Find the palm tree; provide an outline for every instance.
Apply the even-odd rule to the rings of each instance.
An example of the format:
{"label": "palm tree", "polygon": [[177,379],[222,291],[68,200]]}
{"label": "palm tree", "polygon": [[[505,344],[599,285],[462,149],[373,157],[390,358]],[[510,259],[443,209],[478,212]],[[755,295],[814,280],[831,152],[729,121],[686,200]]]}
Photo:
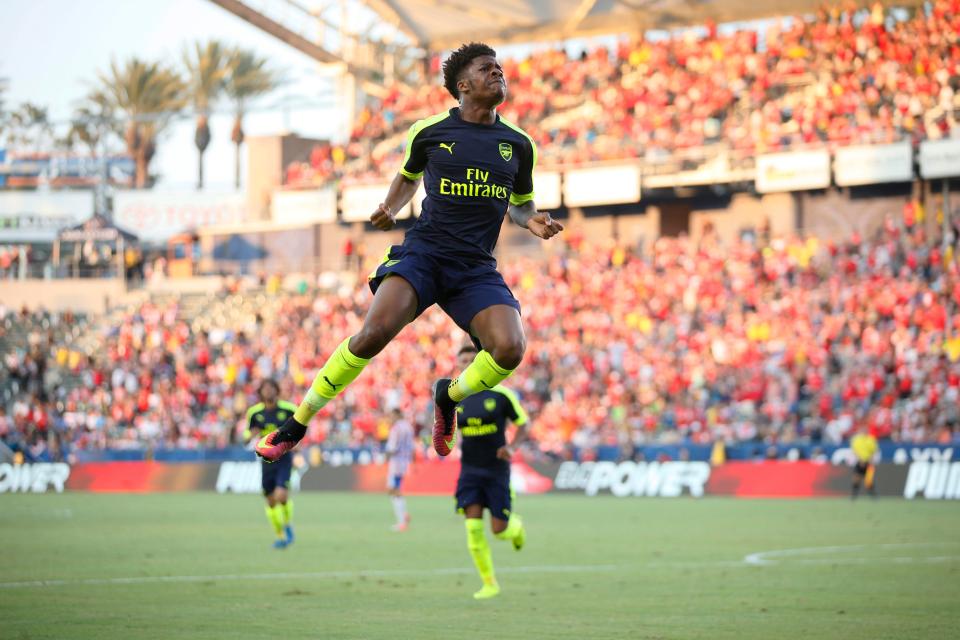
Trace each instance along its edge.
{"label": "palm tree", "polygon": [[70,123],[70,127],[62,138],[56,141],[57,146],[71,152],[79,143],[87,147],[91,156],[96,156],[97,148],[100,137],[97,129],[95,116],[85,107],[80,107],[75,111]]}
{"label": "palm tree", "polygon": [[211,135],[208,120],[211,106],[216,100],[223,89],[227,71],[227,49],[215,39],[204,44],[195,43],[193,51],[186,50],[182,56],[188,75],[188,90],[197,115],[195,142],[199,154],[198,163],[198,177],[197,190],[202,189],[204,180],[203,171],[203,156],[211,140]]}
{"label": "palm tree", "polygon": [[244,140],[243,119],[248,101],[253,98],[270,92],[280,84],[280,75],[266,67],[267,59],[258,57],[253,51],[237,48],[230,51],[228,63],[228,74],[225,89],[235,104],[235,118],[231,138],[235,145],[235,187],[240,189],[240,170],[241,146]]}
{"label": "palm tree", "polygon": [[92,157],[97,157],[100,152],[100,143],[106,139],[107,134],[114,133],[122,137],[122,131],[116,127],[112,108],[108,98],[102,91],[93,91],[85,98],[83,103],[77,107],[71,120],[71,125],[62,141],[66,148],[72,149],[77,143],[81,143],[87,147]]}
{"label": "palm tree", "polygon": [[114,60],[108,74],[99,74],[103,94],[109,107],[123,114],[126,120],[124,136],[128,151],[135,163],[135,187],[145,188],[149,181],[149,164],[155,154],[157,135],[169,124],[170,118],[183,108],[185,103],[185,84],[177,72],[157,62],[148,62],[132,56],[122,67]]}
{"label": "palm tree", "polygon": [[53,136],[53,127],[49,120],[48,108],[28,102],[24,102],[15,110],[10,113],[7,118],[8,122],[7,142],[12,146],[19,147],[23,150],[32,146],[33,153],[39,153],[42,147],[49,147]]}

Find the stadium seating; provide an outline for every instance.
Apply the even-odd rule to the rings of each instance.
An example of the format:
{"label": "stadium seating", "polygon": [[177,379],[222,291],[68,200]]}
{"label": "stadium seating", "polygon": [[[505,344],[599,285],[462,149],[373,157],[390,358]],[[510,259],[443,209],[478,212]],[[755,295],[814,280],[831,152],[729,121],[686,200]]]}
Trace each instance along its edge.
{"label": "stadium seating", "polygon": [[[811,238],[778,239],[756,246],[747,240],[727,247],[709,234],[695,247],[689,240],[661,238],[646,250],[613,242],[590,246],[569,233],[563,251],[544,260],[525,258],[500,265],[522,305],[529,342],[524,365],[510,381],[533,416],[532,434],[542,450],[561,456],[617,445],[625,450],[649,442],[838,442],[858,424],[867,423],[880,437],[919,442],[949,442],[960,434],[960,275],[953,254],[929,243],[920,225],[891,222],[878,237],[835,244]],[[236,440],[259,379],[277,377],[283,396],[295,401],[338,340],[358,329],[370,297],[364,286],[344,286],[300,294],[255,289],[247,292],[160,297],[116,311],[87,325],[47,315],[8,313],[4,319],[5,380],[42,361],[44,389],[29,381],[6,395],[7,416],[0,416],[4,443],[44,455],[76,449],[177,447],[223,447]],[[385,437],[384,415],[397,406],[423,426],[431,423],[429,379],[453,372],[455,351],[465,335],[435,308],[405,330],[344,394],[315,420],[308,441],[347,446],[371,445]],[[49,333],[25,330],[39,322]],[[29,353],[46,356],[28,365]]]}
{"label": "stadium seating", "polygon": [[[613,48],[595,47],[575,57],[557,49],[537,52],[524,59],[504,61],[511,95],[500,113],[528,131],[539,144],[541,166],[571,165],[604,160],[642,157],[651,163],[682,150],[721,146],[738,157],[813,144],[841,145],[960,137],[960,48],[955,44],[960,30],[960,4],[955,0],[938,0],[912,14],[876,3],[872,9],[850,12],[836,5],[807,22],[800,18],[771,24],[763,30],[720,31],[713,25],[661,40],[623,39]],[[402,158],[406,130],[415,120],[456,105],[437,81],[411,94],[395,89],[378,104],[361,110],[346,146],[317,147],[308,157],[287,169],[288,186],[318,185],[336,177],[351,180],[392,177]]]}
{"label": "stadium seating", "polygon": [[[833,243],[806,236],[723,244],[709,232],[695,245],[685,238],[662,238],[646,248],[614,241],[594,246],[567,232],[564,249],[547,258],[507,261],[501,268],[522,304],[529,341],[525,364],[510,381],[534,416],[532,432],[541,449],[561,457],[602,447],[630,448],[647,442],[838,442],[863,422],[881,437],[914,442],[950,442],[960,437],[960,280],[955,252],[960,230],[955,219],[951,245],[928,232],[915,214],[887,224],[878,236]],[[960,0],[937,0],[914,12],[875,5],[869,10],[824,9],[813,19],[769,22],[759,30],[719,30],[714,24],[661,39],[622,39],[612,47],[593,46],[576,57],[559,50],[539,50],[520,60],[503,61],[512,93],[501,112],[536,138],[544,166],[639,157],[651,162],[685,149],[723,148],[743,156],[810,144],[838,145],[960,137]],[[0,438],[38,460],[80,449],[225,446],[236,441],[259,380],[276,376],[285,397],[295,401],[338,340],[358,329],[370,297],[364,286],[343,282],[302,294],[264,289],[208,295],[157,296],[93,319],[0,309]],[[307,439],[331,445],[360,446],[384,439],[388,411],[397,406],[424,426],[432,422],[428,380],[451,372],[462,333],[438,310],[430,310],[382,353],[357,382],[317,418]],[[412,93],[395,86],[380,103],[362,110],[345,145],[318,145],[285,175],[291,187],[390,176],[400,163],[406,130],[413,121],[453,105],[444,89],[435,81]],[[0,277],[16,271],[16,254],[0,247]]]}

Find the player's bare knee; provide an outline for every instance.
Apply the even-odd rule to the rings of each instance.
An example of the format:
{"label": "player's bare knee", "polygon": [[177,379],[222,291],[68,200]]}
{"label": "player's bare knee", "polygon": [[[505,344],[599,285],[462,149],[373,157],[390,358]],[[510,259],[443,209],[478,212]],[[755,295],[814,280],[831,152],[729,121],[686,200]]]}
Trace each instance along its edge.
{"label": "player's bare knee", "polygon": [[507,529],[508,523],[505,521],[494,519],[491,522],[491,530],[493,534],[497,534],[501,533]]}
{"label": "player's bare knee", "polygon": [[351,338],[349,345],[350,352],[357,357],[368,359],[377,355],[390,341],[394,334],[390,329],[382,325],[367,325],[365,324],[361,330]]}
{"label": "player's bare knee", "polygon": [[496,363],[502,368],[510,370],[516,369],[521,363],[524,355],[526,346],[524,337],[520,337],[507,340],[494,346],[491,352],[491,355]]}

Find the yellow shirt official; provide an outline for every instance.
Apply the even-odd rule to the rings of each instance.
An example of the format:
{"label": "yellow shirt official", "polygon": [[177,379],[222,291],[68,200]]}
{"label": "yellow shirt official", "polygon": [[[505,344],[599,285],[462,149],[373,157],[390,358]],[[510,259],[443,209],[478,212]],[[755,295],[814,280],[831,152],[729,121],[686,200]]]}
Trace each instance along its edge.
{"label": "yellow shirt official", "polygon": [[875,437],[869,434],[857,434],[851,439],[850,446],[857,458],[861,462],[870,462],[874,457],[878,449],[878,443]]}

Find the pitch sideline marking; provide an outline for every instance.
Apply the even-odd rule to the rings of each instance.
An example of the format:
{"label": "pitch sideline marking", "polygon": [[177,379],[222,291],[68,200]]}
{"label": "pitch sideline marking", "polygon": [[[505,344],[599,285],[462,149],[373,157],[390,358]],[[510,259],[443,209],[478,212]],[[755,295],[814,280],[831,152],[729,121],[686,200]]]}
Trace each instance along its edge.
{"label": "pitch sideline marking", "polygon": [[[63,579],[40,580],[0,583],[0,589],[7,589],[88,585],[127,585],[169,583],[189,583],[218,581],[251,580],[323,579],[415,576],[471,575],[476,571],[472,568],[454,567],[453,568],[380,570],[353,570],[314,572],[293,572],[246,574],[119,577],[111,578]],[[503,567],[497,569],[497,573],[582,573],[612,571],[622,569],[624,565],[546,565],[538,566]]]}
{"label": "pitch sideline marking", "polygon": [[[276,573],[125,577],[103,578],[37,580],[13,582],[0,582],[0,589],[36,588],[40,587],[126,585],[173,583],[188,583],[245,580],[325,579],[470,575],[474,573],[473,568],[452,567],[431,569],[365,570],[350,570],[315,572],[280,572]],[[837,553],[875,548],[891,548],[949,546],[950,543],[892,543],[796,548],[765,551],[749,554],[739,561],[720,560],[711,561],[652,562],[641,565],[622,564],[588,565],[555,565],[504,567],[497,569],[498,573],[573,573],[610,572],[633,568],[679,568],[778,566],[778,559],[809,554]],[[797,564],[864,564],[880,562],[909,563],[936,563],[960,560],[958,555],[937,556],[905,556],[870,558],[802,558],[797,560]]]}

